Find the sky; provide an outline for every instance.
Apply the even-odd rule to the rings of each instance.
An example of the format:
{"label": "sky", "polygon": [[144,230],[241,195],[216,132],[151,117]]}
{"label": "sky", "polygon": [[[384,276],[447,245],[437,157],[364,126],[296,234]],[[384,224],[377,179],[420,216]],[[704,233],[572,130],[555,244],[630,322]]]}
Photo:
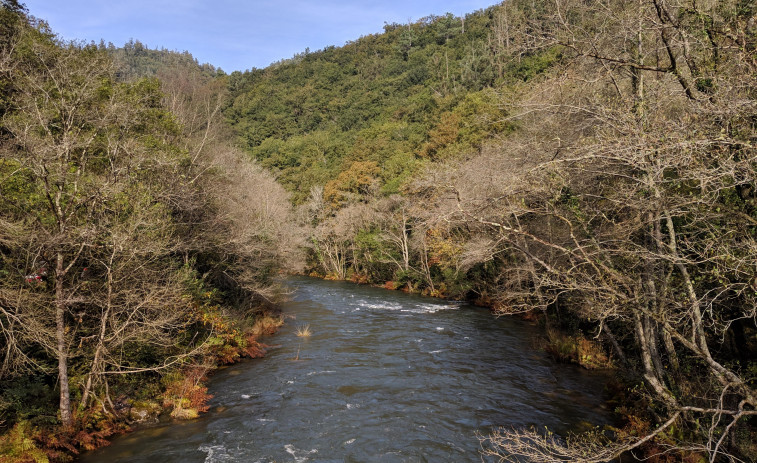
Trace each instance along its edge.
{"label": "sky", "polygon": [[55,32],[66,40],[105,41],[120,47],[131,39],[138,40],[150,48],[164,48],[181,52],[188,51],[201,63],[209,63],[228,72],[265,67],[273,62],[291,57],[307,48],[313,51],[332,45],[340,46],[365,35],[382,32],[384,23],[405,23],[431,15],[442,15],[449,12],[459,16],[496,4],[497,0],[324,0],[318,1],[284,0],[23,0],[30,14],[48,22]]}

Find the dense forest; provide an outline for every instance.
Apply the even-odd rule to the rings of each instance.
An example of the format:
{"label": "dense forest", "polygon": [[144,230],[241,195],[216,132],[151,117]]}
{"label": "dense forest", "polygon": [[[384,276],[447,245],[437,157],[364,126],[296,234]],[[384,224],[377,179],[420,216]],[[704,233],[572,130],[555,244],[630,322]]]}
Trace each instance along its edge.
{"label": "dense forest", "polygon": [[[177,418],[189,418],[206,409],[205,374],[218,364],[264,353],[256,337],[281,323],[272,312],[280,293],[273,279],[286,258],[290,200],[273,177],[228,143],[220,112],[225,96],[225,80],[215,78],[215,71],[182,54],[149,52],[133,47],[114,52],[102,46],[60,41],[43,21],[30,17],[22,4],[7,0],[0,11],[0,319],[0,426],[5,432],[0,441],[0,461],[64,461],[72,453],[96,447],[129,422],[144,420],[165,409]],[[149,63],[158,62],[150,73]]]}
{"label": "dense forest", "polygon": [[274,306],[278,295],[272,278],[280,269],[477,302],[502,315],[521,314],[544,326],[546,349],[559,360],[617,371],[613,397],[619,424],[566,439],[540,429],[504,429],[482,440],[483,451],[504,461],[609,461],[626,452],[651,461],[757,461],[757,21],[757,7],[749,0],[670,1],[666,0],[511,0],[464,16],[431,16],[405,24],[386,24],[383,33],[362,37],[343,46],[305,52],[262,69],[226,74],[185,54],[148,49],[136,41],[123,47],[63,42],[14,0],[3,0],[0,39],[0,336],[3,348],[0,376],[0,426],[9,431],[0,446],[19,461],[60,457],[64,451],[95,446],[114,429],[123,409],[161,397],[175,416],[196,414],[204,405],[202,377],[216,363],[259,353],[260,314]]}

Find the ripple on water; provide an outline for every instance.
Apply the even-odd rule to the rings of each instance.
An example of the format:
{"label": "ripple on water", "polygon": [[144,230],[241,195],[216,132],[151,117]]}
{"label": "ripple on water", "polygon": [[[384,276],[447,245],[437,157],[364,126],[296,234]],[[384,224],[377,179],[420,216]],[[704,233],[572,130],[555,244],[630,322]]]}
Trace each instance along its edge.
{"label": "ripple on water", "polygon": [[223,445],[202,445],[198,447],[198,450],[207,454],[207,455],[204,461],[207,463],[214,463],[226,461],[230,461],[229,456],[226,449]]}
{"label": "ripple on water", "polygon": [[[160,433],[139,431],[81,459],[89,463],[162,462],[168,463],[221,462],[481,462],[477,433],[486,435],[493,426],[545,425],[560,433],[584,421],[600,424],[608,421],[601,399],[602,377],[566,365],[557,365],[532,346],[533,326],[510,319],[495,319],[484,309],[351,284],[295,278],[293,301],[282,308],[297,319],[285,326],[271,343],[282,346],[269,351],[267,358],[244,362],[219,372],[210,383],[212,412],[187,425],[166,426]],[[295,327],[308,323],[315,334],[307,339],[296,337]]]}

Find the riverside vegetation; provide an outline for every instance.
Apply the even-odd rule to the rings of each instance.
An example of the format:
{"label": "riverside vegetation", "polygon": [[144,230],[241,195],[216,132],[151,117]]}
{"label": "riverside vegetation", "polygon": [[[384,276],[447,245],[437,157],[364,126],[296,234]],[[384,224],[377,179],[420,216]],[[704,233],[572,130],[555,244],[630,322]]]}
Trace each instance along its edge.
{"label": "riverside vegetation", "polygon": [[[543,323],[554,357],[591,367],[618,366],[617,409],[622,425],[569,438],[529,429],[505,429],[483,440],[484,453],[514,461],[608,461],[627,451],[652,461],[757,461],[757,362],[757,186],[756,171],[757,7],[748,0],[695,1],[645,0],[511,0],[462,17],[432,16],[406,24],[385,24],[384,33],[362,37],[341,47],[305,52],[262,69],[224,74],[185,55],[147,50],[137,42],[121,48],[60,43],[41,23],[30,21],[18,3],[5,0],[3,14],[3,47],[2,270],[3,381],[14,386],[3,397],[3,418],[23,440],[33,426],[116,412],[115,391],[129,391],[131,373],[166,380],[177,370],[198,384],[197,351],[237,353],[249,345],[216,334],[230,327],[231,306],[243,311],[274,298],[267,284],[277,261],[283,258],[315,275],[480,302],[500,314],[526,313]],[[60,391],[60,414],[19,406],[18,394],[37,394],[40,405]],[[249,159],[222,142],[226,123]],[[64,408],[64,382],[81,406]],[[301,244],[307,259],[300,260],[284,243]],[[260,196],[272,207],[257,208]]]}
{"label": "riverside vegetation", "polygon": [[290,207],[287,195],[273,177],[229,145],[219,112],[225,94],[224,80],[183,55],[167,54],[158,77],[137,77],[128,61],[100,46],[60,41],[43,21],[30,17],[21,3],[3,0],[0,16],[0,349],[0,426],[0,461],[67,461],[72,454],[104,444],[106,437],[125,428],[127,422],[149,419],[165,408],[176,418],[191,418],[208,407],[204,376],[218,364],[264,354],[257,338],[279,324],[274,310],[279,292],[272,279],[283,260]]}

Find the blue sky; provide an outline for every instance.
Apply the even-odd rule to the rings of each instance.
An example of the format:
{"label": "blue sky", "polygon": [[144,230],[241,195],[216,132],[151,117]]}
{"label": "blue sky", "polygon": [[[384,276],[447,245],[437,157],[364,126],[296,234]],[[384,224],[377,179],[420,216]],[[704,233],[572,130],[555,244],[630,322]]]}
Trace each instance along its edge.
{"label": "blue sky", "polygon": [[347,41],[382,31],[384,23],[403,23],[433,14],[440,15],[450,12],[458,16],[495,4],[498,0],[387,0],[329,0],[315,1],[293,0],[27,0],[23,0],[32,15],[47,21],[63,39],[101,40],[121,46],[133,37],[151,48],[164,48],[192,53],[200,62],[207,62],[228,71],[262,68],[275,61],[292,56],[309,48],[314,51],[329,45],[341,46]]}

